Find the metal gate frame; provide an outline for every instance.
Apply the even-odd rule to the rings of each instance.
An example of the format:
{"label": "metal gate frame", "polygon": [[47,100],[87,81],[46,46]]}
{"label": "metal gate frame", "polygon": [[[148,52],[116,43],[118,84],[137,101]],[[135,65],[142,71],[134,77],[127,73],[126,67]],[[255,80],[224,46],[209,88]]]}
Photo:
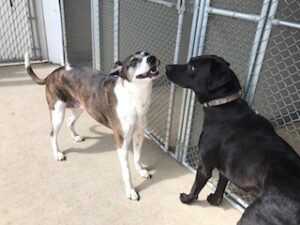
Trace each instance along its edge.
{"label": "metal gate frame", "polygon": [[[9,56],[9,58],[6,58],[0,59],[0,66],[3,62],[5,64],[9,63],[22,62],[23,60],[23,55],[25,51],[30,51],[30,58],[34,60],[41,60],[41,46],[39,32],[38,33],[37,17],[36,4],[35,0],[25,0],[27,1],[23,4],[26,8],[26,14],[29,31],[28,31],[27,35],[29,35],[30,42],[30,46],[28,46],[27,45],[25,49],[19,49],[17,48],[18,44],[13,43],[17,49],[14,51],[16,52],[15,56]],[[11,16],[8,16],[8,18],[12,18],[12,24],[8,24],[14,27],[15,28],[14,32],[17,32],[16,26],[18,26],[18,25],[15,21],[15,19],[20,15],[16,15],[15,6],[16,3],[10,1],[10,9],[12,10],[8,10],[7,13],[11,13]],[[21,35],[19,32],[18,34],[14,34],[15,38],[16,39],[17,39],[17,35]],[[7,19],[5,22],[8,23]],[[27,44],[29,45],[29,43],[25,43]],[[21,39],[20,36],[19,39]],[[20,51],[22,52],[17,52]]]}

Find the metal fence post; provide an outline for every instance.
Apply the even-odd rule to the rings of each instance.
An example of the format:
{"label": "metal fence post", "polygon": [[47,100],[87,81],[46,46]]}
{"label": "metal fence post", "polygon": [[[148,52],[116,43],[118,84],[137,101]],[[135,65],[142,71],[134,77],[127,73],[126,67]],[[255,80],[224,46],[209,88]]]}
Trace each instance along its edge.
{"label": "metal fence post", "polygon": [[249,76],[247,85],[246,90],[246,99],[250,105],[253,101],[256,88],[259,77],[259,73],[260,73],[264,57],[271,32],[272,26],[272,20],[274,19],[277,9],[279,1],[277,0],[272,0],[272,4],[271,4],[268,16],[266,23],[261,41],[261,43],[257,52],[257,56],[255,61],[255,66],[253,69],[253,73]]}
{"label": "metal fence post", "polygon": [[63,41],[63,47],[64,61],[64,65],[67,65],[69,63],[68,60],[67,44],[66,31],[65,17],[64,4],[64,0],[60,0],[60,4],[61,20],[62,27]]}
{"label": "metal fence post", "polygon": [[[210,0],[208,0],[204,2],[206,3],[201,5],[202,14],[203,18],[197,21],[201,23],[202,24],[198,24],[199,29],[197,29],[196,37],[200,37],[199,39],[194,41],[197,42],[197,40],[199,44],[195,44],[193,51],[193,56],[200,55],[203,53],[203,48],[205,37],[208,18],[208,10],[207,10],[210,6]],[[195,102],[195,97],[194,93],[190,90],[188,92],[189,106],[187,107],[186,116],[187,118],[185,124],[185,132],[183,142],[183,153],[182,157],[183,161],[186,157],[186,153],[187,154],[190,137],[190,136],[192,121],[193,114]]]}
{"label": "metal fence post", "polygon": [[28,1],[29,17],[31,29],[32,41],[32,47],[34,58],[40,57],[41,55],[40,50],[41,52],[40,45],[40,40],[39,33],[37,27],[37,21],[36,8],[36,4],[34,0],[30,0]]}
{"label": "metal fence post", "polygon": [[100,64],[101,66],[100,57],[100,32],[99,28],[100,24],[99,17],[99,1],[97,0],[91,0],[91,21],[92,39],[93,63],[93,68],[100,70]]}
{"label": "metal fence post", "polygon": [[260,16],[260,19],[257,25],[257,28],[250,55],[249,64],[248,62],[249,67],[248,69],[248,73],[244,86],[244,94],[246,94],[253,70],[256,56],[260,46],[261,42],[260,42],[264,31],[264,27],[266,22],[269,10],[270,5],[272,1],[273,0],[264,0],[264,1]]}
{"label": "metal fence post", "polygon": [[119,59],[119,31],[120,13],[120,1],[118,0],[114,0],[114,61],[118,61]]}
{"label": "metal fence post", "polygon": [[[182,152],[183,138],[185,131],[184,126],[186,118],[186,114],[185,112],[187,108],[188,102],[187,93],[188,95],[188,90],[184,88],[183,92],[181,108],[180,113],[179,126],[178,130],[179,129],[177,137],[178,142],[176,145],[175,156],[178,161],[182,161]],[[194,9],[192,23],[190,35],[189,46],[187,58],[188,61],[191,56],[192,56],[195,42],[196,30],[197,26],[197,22],[199,15],[199,8],[200,0],[195,0],[194,5]]]}
{"label": "metal fence post", "polygon": [[[183,24],[185,8],[185,0],[178,0],[177,6],[178,14],[179,14],[178,19],[177,31],[175,48],[174,53],[174,57],[173,62],[174,64],[178,63],[179,55],[180,51],[180,47],[182,35]],[[175,87],[174,83],[171,83],[170,93],[168,111],[167,119],[166,138],[164,146],[164,151],[167,152],[169,147],[170,133],[171,132],[172,116],[174,103],[175,93]],[[175,156],[176,158],[176,154],[175,152]]]}

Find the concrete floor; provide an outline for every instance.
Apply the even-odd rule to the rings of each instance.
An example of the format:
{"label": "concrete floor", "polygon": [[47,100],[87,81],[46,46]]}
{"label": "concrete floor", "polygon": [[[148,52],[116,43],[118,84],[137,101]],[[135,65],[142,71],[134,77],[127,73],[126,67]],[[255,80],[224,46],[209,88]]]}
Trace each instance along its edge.
{"label": "concrete floor", "polygon": [[[154,176],[151,180],[144,180],[132,169],[133,182],[140,194],[141,199],[138,203],[126,199],[117,156],[111,131],[98,124],[86,114],[82,115],[77,124],[77,131],[87,139],[82,143],[73,143],[67,131],[66,124],[62,128],[59,140],[61,148],[67,156],[67,161],[59,162],[53,160],[49,138],[50,124],[48,111],[43,87],[33,83],[24,71],[23,66],[15,66],[13,67],[0,67],[0,100],[1,104],[0,115],[1,120],[0,127],[1,136],[0,147],[0,224],[41,225],[51,224],[60,225],[76,224],[81,225],[107,225],[111,224],[130,225],[165,225],[197,225],[234,225],[240,217],[240,213],[224,202],[221,207],[212,207],[204,200],[211,191],[208,187],[203,190],[198,201],[192,205],[182,205],[179,200],[179,193],[189,191],[195,176],[168,155],[162,152],[157,145],[150,140],[146,140],[143,147],[142,160]],[[55,65],[43,64],[34,66],[36,72],[43,77],[55,68]],[[129,161],[132,162],[132,154]]]}

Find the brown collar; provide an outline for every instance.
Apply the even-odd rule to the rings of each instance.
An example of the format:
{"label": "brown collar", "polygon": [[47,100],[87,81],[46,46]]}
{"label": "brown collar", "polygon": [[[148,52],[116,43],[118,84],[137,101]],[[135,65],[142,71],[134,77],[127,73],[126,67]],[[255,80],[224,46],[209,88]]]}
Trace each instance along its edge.
{"label": "brown collar", "polygon": [[242,96],[242,92],[240,91],[238,92],[233,94],[225,97],[214,99],[204,103],[203,104],[204,107],[209,107],[222,105],[233,101],[241,97]]}

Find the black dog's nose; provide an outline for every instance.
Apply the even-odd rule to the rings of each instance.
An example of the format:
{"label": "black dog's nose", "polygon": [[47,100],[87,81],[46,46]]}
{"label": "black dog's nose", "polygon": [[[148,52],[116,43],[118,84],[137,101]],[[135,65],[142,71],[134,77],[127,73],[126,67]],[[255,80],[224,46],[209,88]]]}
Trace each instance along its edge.
{"label": "black dog's nose", "polygon": [[151,65],[156,63],[157,59],[155,56],[152,55],[147,58],[147,63],[151,64]]}

